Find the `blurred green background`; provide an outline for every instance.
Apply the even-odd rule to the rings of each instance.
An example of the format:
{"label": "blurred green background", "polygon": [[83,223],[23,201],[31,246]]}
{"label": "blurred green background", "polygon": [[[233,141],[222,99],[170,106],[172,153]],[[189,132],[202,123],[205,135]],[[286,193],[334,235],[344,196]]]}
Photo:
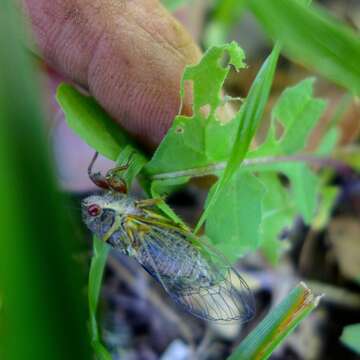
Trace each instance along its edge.
{"label": "blurred green background", "polygon": [[60,193],[54,173],[53,161],[50,154],[44,126],[45,121],[42,109],[38,75],[34,63],[19,38],[22,28],[20,20],[15,12],[11,1],[3,0],[0,6],[0,162],[0,191],[1,197],[0,219],[1,229],[0,252],[0,344],[0,359],[90,359],[89,345],[86,318],[87,313],[83,271],[73,257],[77,250],[65,205],[64,196]]}

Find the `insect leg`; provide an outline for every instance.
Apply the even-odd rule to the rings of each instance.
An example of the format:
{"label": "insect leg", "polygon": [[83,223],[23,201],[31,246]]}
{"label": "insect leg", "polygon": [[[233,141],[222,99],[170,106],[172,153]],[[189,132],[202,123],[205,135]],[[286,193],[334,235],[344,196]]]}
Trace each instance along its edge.
{"label": "insect leg", "polygon": [[105,178],[108,184],[110,189],[114,190],[114,191],[126,194],[128,192],[127,185],[124,179],[117,174],[112,172],[112,170],[109,170]]}
{"label": "insect leg", "polygon": [[163,196],[159,197],[139,200],[135,202],[136,207],[141,208],[146,208],[154,206],[159,204],[163,201],[165,200],[165,196]]}
{"label": "insect leg", "polygon": [[129,168],[131,161],[131,159],[136,152],[134,150],[130,155],[128,159],[126,164],[118,166],[114,168],[109,170],[106,175],[105,178],[108,184],[110,189],[117,191],[117,192],[126,193],[128,192],[127,186],[125,181],[121,175],[121,173]]}
{"label": "insect leg", "polygon": [[96,160],[98,156],[98,152],[95,152],[95,153],[89,165],[88,170],[88,175],[92,182],[97,186],[104,189],[109,189],[109,185],[105,177],[99,172],[94,173],[93,171],[93,167]]}

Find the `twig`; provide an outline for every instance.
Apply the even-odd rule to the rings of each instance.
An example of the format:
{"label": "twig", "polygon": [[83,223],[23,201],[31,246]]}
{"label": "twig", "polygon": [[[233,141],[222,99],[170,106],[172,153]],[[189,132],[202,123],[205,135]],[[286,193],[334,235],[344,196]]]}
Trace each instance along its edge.
{"label": "twig", "polygon": [[[259,166],[263,166],[276,164],[291,163],[297,162],[298,163],[307,163],[324,167],[333,167],[337,172],[351,173],[352,171],[351,167],[339,160],[327,157],[322,157],[305,154],[298,154],[300,155],[284,156],[277,156],[261,157],[243,160],[242,166],[249,169]],[[212,174],[217,171],[221,171],[225,169],[227,162],[223,161],[218,163],[210,164],[206,166],[178,171],[162,173],[157,174],[151,177],[152,180],[162,180],[180,177],[200,177]]]}
{"label": "twig", "polygon": [[198,360],[205,359],[206,358],[205,353],[206,355],[206,351],[209,347],[210,346],[214,336],[212,329],[208,326],[207,325],[205,333],[202,339],[195,352],[194,353],[193,358],[194,360]]}

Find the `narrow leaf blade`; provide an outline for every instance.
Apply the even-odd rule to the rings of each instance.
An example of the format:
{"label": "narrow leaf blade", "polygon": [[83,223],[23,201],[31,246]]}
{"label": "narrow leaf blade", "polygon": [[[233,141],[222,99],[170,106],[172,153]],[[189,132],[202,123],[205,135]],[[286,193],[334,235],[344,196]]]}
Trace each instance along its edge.
{"label": "narrow leaf blade", "polygon": [[97,323],[96,316],[100,293],[103,276],[104,271],[109,251],[109,246],[100,239],[94,236],[93,241],[93,256],[91,262],[89,274],[88,294],[89,310],[89,325],[91,334],[92,346],[99,359],[111,359],[111,356],[107,352],[106,348],[102,345],[99,331],[99,327]]}
{"label": "narrow leaf blade", "polygon": [[291,58],[315,70],[336,83],[358,94],[360,93],[360,53],[360,38],[353,30],[341,23],[324,10],[315,5],[309,7],[294,0],[249,0],[250,8],[270,36],[281,42],[284,47],[284,51]]}
{"label": "narrow leaf blade", "polygon": [[244,340],[227,360],[250,360],[259,359],[263,360],[268,359],[275,349],[294,329],[319,303],[320,297],[315,297],[310,289],[302,283],[295,287],[283,301],[272,310],[269,313],[260,323]]}
{"label": "narrow leaf blade", "polygon": [[239,118],[239,124],[233,148],[225,170],[218,182],[215,190],[212,195],[207,201],[207,205],[194,231],[198,231],[206,219],[210,210],[215,204],[218,196],[221,189],[225,187],[244,159],[254,135],[261,120],[267,103],[280,50],[280,46],[276,45],[272,52],[263,65],[253,83],[250,90],[245,103],[238,114]]}
{"label": "narrow leaf blade", "polygon": [[349,325],[344,328],[340,340],[347,346],[360,355],[360,324],[352,324],[354,325]]}

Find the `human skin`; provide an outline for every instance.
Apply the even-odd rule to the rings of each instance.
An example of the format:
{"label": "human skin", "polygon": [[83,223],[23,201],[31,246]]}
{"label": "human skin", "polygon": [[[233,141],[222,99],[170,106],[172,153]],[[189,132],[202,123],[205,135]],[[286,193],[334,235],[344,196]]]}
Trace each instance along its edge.
{"label": "human skin", "polygon": [[[155,148],[165,134],[178,111],[180,102],[179,95],[180,79],[185,66],[197,62],[200,57],[200,50],[180,23],[166,11],[158,1],[152,0],[23,0],[24,9],[31,22],[37,47],[44,60],[57,71],[89,91],[110,115],[143,144],[149,148]],[[191,94],[187,90],[182,110],[185,114],[191,114]]]}

